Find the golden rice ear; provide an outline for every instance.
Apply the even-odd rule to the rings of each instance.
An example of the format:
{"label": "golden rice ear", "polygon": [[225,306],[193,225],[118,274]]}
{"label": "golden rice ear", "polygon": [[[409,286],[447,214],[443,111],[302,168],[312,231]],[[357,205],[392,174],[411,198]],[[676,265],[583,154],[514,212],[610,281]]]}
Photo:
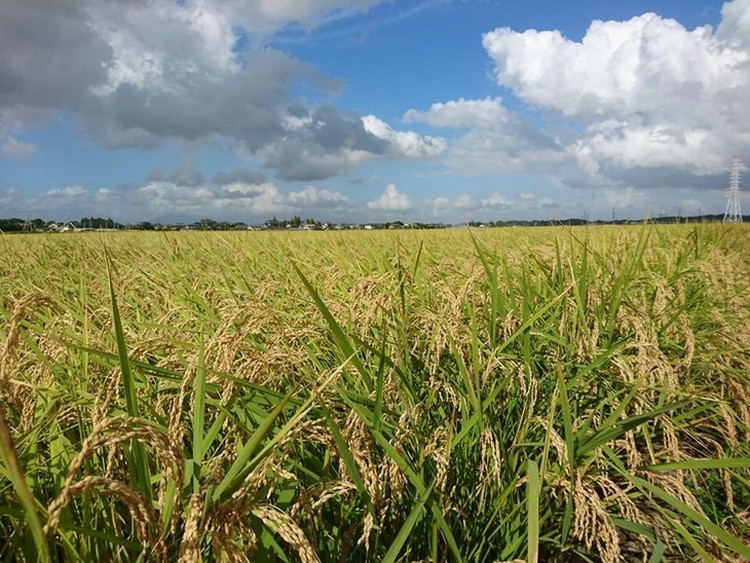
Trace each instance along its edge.
{"label": "golden rice ear", "polygon": [[319,563],[320,559],[310,544],[299,526],[285,513],[270,505],[257,505],[251,508],[252,513],[257,517],[267,526],[275,532],[291,547],[295,550],[303,563]]}
{"label": "golden rice ear", "polygon": [[54,501],[48,507],[48,521],[44,528],[45,533],[53,536],[59,525],[62,511],[74,497],[89,491],[93,493],[116,496],[127,508],[131,516],[132,523],[135,527],[138,540],[148,550],[154,550],[159,560],[166,559],[165,547],[163,541],[164,534],[159,521],[155,514],[153,509],[140,492],[117,480],[99,476],[88,476],[75,483],[68,485]]}
{"label": "golden rice ear", "polygon": [[8,385],[11,373],[12,365],[15,359],[20,341],[20,335],[22,323],[29,313],[36,309],[46,306],[54,309],[55,305],[53,300],[49,296],[39,293],[31,293],[17,300],[14,306],[9,328],[2,351],[0,354],[0,393],[4,392]]}
{"label": "golden rice ear", "polygon": [[581,477],[576,477],[573,483],[573,496],[575,517],[573,531],[575,536],[580,540],[590,549],[594,546],[603,563],[619,563],[621,554],[619,536],[617,530],[614,526],[596,491],[591,487],[583,483]]}
{"label": "golden rice ear", "polygon": [[184,528],[179,550],[179,563],[189,563],[202,561],[200,544],[201,536],[200,524],[203,517],[204,497],[203,493],[199,491],[191,496],[187,508],[187,517]]}
{"label": "golden rice ear", "polygon": [[[135,440],[151,446],[161,462],[161,476],[159,484],[158,509],[161,514],[166,506],[169,488],[168,484],[170,480],[179,487],[184,481],[184,456],[179,445],[167,435],[142,419],[122,415],[116,417],[106,418],[95,424],[90,435],[84,441],[80,450],[72,460],[62,488],[56,499],[50,503],[49,512],[58,511],[57,518],[59,518],[59,510],[66,506],[80,485],[75,482],[76,477],[83,467],[86,460],[101,448],[111,448],[111,455],[115,456],[120,444]],[[175,510],[170,523],[170,531],[175,532],[181,514],[180,510]],[[113,472],[108,462],[107,477],[94,475],[109,482],[116,481],[108,476]],[[166,531],[160,533],[160,541],[162,540]],[[112,457],[107,458],[114,464]],[[82,480],[77,483],[86,482]]]}
{"label": "golden rice ear", "polygon": [[[111,360],[113,343],[103,275],[87,265],[101,261],[101,239],[53,241],[27,236],[21,246],[66,254],[48,280],[27,266],[14,277],[0,276],[0,290],[29,299],[2,300],[0,356],[0,400],[11,408],[10,433],[36,506],[51,509],[50,544],[58,553],[70,543],[114,559],[125,551],[105,536],[128,534],[133,516],[151,509],[153,525],[133,531],[147,548],[143,558],[189,561],[211,556],[223,561],[247,561],[269,546],[260,543],[257,509],[289,558],[297,559],[303,537],[321,559],[379,559],[414,507],[415,483],[431,484],[430,509],[422,511],[398,558],[447,556],[449,534],[454,533],[459,553],[490,560],[523,541],[525,468],[518,460],[535,459],[540,469],[540,552],[563,558],[574,550],[591,559],[636,561],[664,548],[664,558],[733,557],[731,544],[712,537],[699,522],[682,523],[694,539],[683,537],[674,512],[653,493],[626,479],[635,476],[744,541],[750,519],[744,509],[747,444],[750,433],[750,408],[747,396],[750,340],[747,236],[708,226],[699,252],[681,255],[686,231],[656,229],[623,292],[622,305],[612,306],[615,278],[629,267],[635,229],[519,232],[486,231],[479,235],[498,255],[485,271],[460,232],[430,233],[424,261],[401,272],[385,237],[368,246],[350,240],[266,239],[256,246],[241,235],[206,238],[142,239],[117,248],[122,311],[139,401],[153,421],[121,417],[120,372]],[[229,499],[205,499],[237,458],[237,448],[264,419],[277,394],[287,394],[292,383],[313,402],[290,421],[285,410],[278,422],[286,428]],[[287,258],[309,260],[310,278],[367,370],[378,370],[377,389],[357,385],[358,373],[334,351],[329,329],[289,267]],[[143,443],[148,465],[162,475],[152,502],[128,482],[126,451],[132,441]],[[666,404],[678,405],[587,452],[578,448],[594,434]],[[480,408],[470,407],[465,383],[454,373],[457,357],[470,366]],[[558,368],[565,372],[571,421],[562,421],[560,390],[547,376]],[[4,516],[13,550],[24,548],[23,518]],[[715,469],[653,470],[647,467],[700,460],[716,462]],[[195,377],[199,358],[205,364],[205,405],[197,409]],[[192,416],[201,410],[195,436],[206,439],[195,464],[190,458]],[[336,424],[351,459],[344,460],[321,411]],[[48,315],[42,293],[33,287],[42,287],[62,305],[60,314]],[[387,455],[382,438],[415,470],[413,475]],[[179,472],[199,465],[179,493],[170,484],[184,480]],[[105,527],[103,538],[65,526],[67,517],[76,528]],[[543,317],[533,315],[578,279]],[[491,269],[497,268],[497,292],[489,296]],[[45,267],[59,258],[40,254],[35,261]],[[583,247],[588,248],[588,268],[580,262]],[[561,527],[572,525],[563,546]],[[438,528],[437,509],[448,530]],[[550,246],[550,235],[564,241]],[[4,249],[16,243],[3,237]]]}
{"label": "golden rice ear", "polygon": [[[743,383],[738,377],[729,377],[725,378],[729,398],[732,402],[732,406],[738,410],[738,417],[742,422],[745,428],[744,435],[745,442],[750,442],[750,399],[747,392],[747,383]],[[750,373],[750,367],[749,365],[747,373]]]}

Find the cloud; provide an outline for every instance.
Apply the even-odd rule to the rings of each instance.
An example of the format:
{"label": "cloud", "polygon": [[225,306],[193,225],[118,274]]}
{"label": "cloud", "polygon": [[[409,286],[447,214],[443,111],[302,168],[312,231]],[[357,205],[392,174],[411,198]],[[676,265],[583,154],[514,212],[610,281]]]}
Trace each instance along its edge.
{"label": "cloud", "polygon": [[557,111],[566,116],[595,120],[601,115],[629,115],[639,111],[651,114],[656,112],[690,121],[704,122],[712,117],[690,112],[685,115],[685,109],[705,108],[721,91],[747,82],[744,63],[748,63],[748,53],[716,39],[709,26],[689,31],[676,21],[648,13],[623,22],[594,20],[580,43],[567,39],[558,31],[527,30],[521,34],[504,27],[483,35],[483,45],[496,65],[495,76],[500,85],[510,88],[520,98],[539,107]]}
{"label": "cloud", "polygon": [[[450,220],[457,218],[464,220],[472,219],[481,220],[510,219],[548,217],[551,210],[556,210],[564,208],[556,199],[547,196],[539,197],[536,193],[522,192],[511,194],[500,190],[496,190],[491,192],[482,194],[462,193],[455,193],[449,196],[441,196],[425,199],[419,207],[432,217]],[[572,217],[578,209],[573,209],[567,205]]]}
{"label": "cloud", "polygon": [[299,212],[311,209],[334,209],[342,210],[348,207],[350,200],[341,193],[310,185],[301,190],[283,194],[275,184],[268,182],[253,184],[238,182],[225,185],[218,189],[202,186],[182,186],[169,182],[153,182],[138,189],[140,203],[152,213],[175,213],[194,216],[243,218],[252,217],[263,217],[270,214]]}
{"label": "cloud", "polygon": [[451,201],[447,198],[443,196],[438,197],[425,199],[424,203],[426,208],[432,209],[433,214],[438,215],[445,211],[450,209],[452,205]]}
{"label": "cloud", "polygon": [[186,2],[201,7],[207,7],[239,25],[250,33],[269,34],[293,24],[307,30],[330,22],[366,12],[383,0],[332,0],[264,1],[260,2],[252,0],[204,0],[200,2]]}
{"label": "cloud", "polygon": [[192,158],[184,158],[179,164],[176,170],[167,178],[169,182],[179,185],[188,186],[198,186],[204,183],[204,176],[200,169],[198,162]]}
{"label": "cloud", "polygon": [[[106,146],[114,148],[152,144],[171,137],[189,140],[207,140],[213,136],[222,136],[240,141],[251,150],[256,150],[271,142],[282,140],[286,132],[281,119],[278,106],[289,100],[288,90],[293,83],[301,79],[319,76],[313,68],[282,53],[271,50],[265,50],[248,57],[245,68],[234,73],[214,68],[197,68],[194,75],[181,68],[163,70],[158,76],[168,78],[169,85],[152,84],[144,88],[133,82],[122,83],[109,93],[90,97],[90,103],[83,117],[89,132]],[[189,69],[193,61],[187,59],[183,64]],[[170,65],[179,66],[178,62],[171,59]]]}
{"label": "cloud", "polygon": [[622,209],[626,209],[630,206],[637,205],[646,200],[648,196],[645,192],[630,187],[618,190],[607,190],[603,192],[605,205],[608,207],[612,207]]}
{"label": "cloud", "polygon": [[371,210],[378,211],[406,211],[412,208],[411,200],[408,195],[400,192],[394,184],[388,184],[385,189],[384,193],[379,197],[367,203],[367,207]]}
{"label": "cloud", "polygon": [[384,122],[373,116],[359,117],[355,112],[342,112],[330,106],[323,106],[309,111],[297,106],[293,114],[287,114],[283,119],[286,129],[283,139],[270,144],[255,152],[246,150],[242,151],[250,158],[259,158],[266,168],[274,169],[279,179],[309,181],[320,180],[345,173],[355,169],[363,163],[377,158],[404,159],[430,158],[440,153],[445,145],[442,139],[394,130]]}
{"label": "cloud", "polygon": [[722,20],[717,30],[716,35],[719,39],[731,46],[747,50],[750,46],[750,11],[747,2],[739,1],[725,3],[722,7]]}
{"label": "cloud", "polygon": [[199,215],[205,217],[210,215],[210,209],[216,201],[215,192],[206,187],[187,187],[164,181],[154,181],[139,187],[131,195],[131,204],[137,208],[141,208],[156,216],[167,213],[178,214]]}
{"label": "cloud", "polygon": [[[494,75],[499,85],[506,88],[540,115],[558,116],[567,126],[565,151],[578,170],[570,184],[627,186],[634,176],[652,177],[651,187],[675,186],[677,178],[686,185],[700,189],[726,171],[731,154],[739,153],[746,161],[750,154],[750,66],[750,0],[737,0],[724,4],[721,23],[715,31],[709,26],[688,30],[677,21],[649,13],[624,21],[593,21],[580,43],[566,38],[558,31],[517,31],[501,27],[483,35],[483,45],[495,65]],[[671,171],[675,180],[669,181],[669,175],[658,171]]]}
{"label": "cloud", "polygon": [[323,179],[350,171],[366,160],[386,154],[389,144],[366,130],[361,119],[354,113],[343,113],[330,106],[323,106],[310,111],[297,108],[294,115],[286,119],[287,128],[283,138],[249,155],[262,158],[265,167],[274,169],[281,179],[306,181]]}
{"label": "cloud", "polygon": [[344,147],[334,150],[327,150],[315,143],[306,141],[302,139],[294,139],[275,144],[264,149],[263,153],[264,165],[268,168],[274,169],[280,179],[290,181],[310,181],[321,180],[347,172],[354,169],[362,163],[371,158],[372,154],[366,151],[349,149]]}
{"label": "cloud", "polygon": [[289,194],[287,200],[290,205],[301,208],[339,208],[348,206],[350,202],[349,198],[338,192],[334,192],[324,188],[320,188],[310,185],[303,189]]}
{"label": "cloud", "polygon": [[448,145],[445,162],[455,172],[472,175],[506,173],[524,170],[542,171],[555,169],[570,158],[558,141],[545,133],[534,128],[533,124],[508,111],[500,98],[488,98],[481,100],[461,99],[442,103],[433,103],[428,111],[408,110],[403,117],[406,123],[423,122],[435,127],[460,130],[461,134]]}
{"label": "cloud", "polygon": [[483,197],[479,200],[482,207],[503,210],[508,210],[514,207],[515,203],[511,198],[499,192],[495,192]]}
{"label": "cloud", "polygon": [[84,2],[38,2],[22,0],[10,0],[3,3],[3,16],[0,20],[0,52],[4,54],[0,59],[0,107],[28,106],[42,108],[79,109],[88,95],[90,85],[100,83],[106,79],[108,62],[113,55],[110,46],[87,26],[89,20]]}
{"label": "cloud", "polygon": [[411,132],[396,131],[383,121],[372,115],[368,115],[362,118],[364,129],[377,138],[387,143],[387,152],[391,155],[398,158],[427,158],[439,156],[446,149],[446,142],[443,138],[426,136]]}
{"label": "cloud", "polygon": [[248,145],[261,145],[284,132],[275,109],[289,99],[288,87],[303,77],[326,85],[331,82],[309,65],[272,49],[257,49],[241,54],[232,49],[236,40],[232,22],[211,2],[158,3],[148,1],[54,2],[54,6],[38,0],[8,0],[0,26],[0,106],[7,108],[28,106],[71,111],[80,116],[89,132],[101,143],[110,147],[152,146],[163,138],[201,139],[216,134],[244,140]]}
{"label": "cloud", "polygon": [[164,217],[174,220],[206,218],[235,221],[249,221],[262,219],[274,214],[303,213],[310,210],[333,213],[347,212],[352,204],[349,198],[338,192],[310,185],[300,190],[284,193],[272,182],[247,183],[239,181],[216,186],[204,184],[198,185],[186,185],[163,179],[152,179],[141,185],[127,185],[116,188],[101,188],[95,189],[74,185],[49,190],[25,202],[15,194],[9,194],[8,201],[20,209],[33,209],[35,214],[45,217],[62,217],[74,219],[90,215],[112,216],[121,221],[159,220]]}
{"label": "cloud", "polygon": [[14,138],[11,138],[0,144],[0,154],[11,157],[18,158],[24,158],[36,154],[37,150],[33,144],[22,142]]}
{"label": "cloud", "polygon": [[47,197],[56,198],[56,197],[65,198],[71,198],[84,197],[88,195],[88,190],[80,185],[73,185],[62,188],[58,188],[52,189],[46,192]]}
{"label": "cloud", "polygon": [[16,199],[16,206],[27,209],[36,216],[54,219],[64,219],[68,220],[80,217],[79,210],[91,207],[93,203],[98,206],[101,200],[94,202],[97,193],[79,185],[71,185],[60,188],[51,189],[44,193],[31,198],[25,201],[20,197]]}
{"label": "cloud", "polygon": [[473,128],[492,129],[507,123],[510,119],[508,110],[502,104],[502,98],[488,98],[481,100],[469,100],[462,98],[444,103],[434,103],[428,111],[422,112],[412,109],[408,110],[403,117],[404,122],[408,123],[419,122],[424,122],[434,127],[459,129],[460,128]]}
{"label": "cloud", "polygon": [[[342,85],[306,63],[276,49],[264,46],[264,38],[290,26],[313,27],[332,20],[368,11],[378,0],[307,0],[300,2],[277,2],[198,0],[171,2],[102,0],[98,2],[56,2],[53,6],[41,0],[8,0],[0,25],[0,112],[17,116],[65,111],[77,116],[86,132],[105,148],[155,148],[171,138],[204,144],[228,139],[236,150],[287,180],[317,180],[346,173],[368,159],[427,158],[437,150],[432,139],[407,132],[396,132],[377,119],[377,131],[371,131],[360,116],[328,106],[310,107],[302,99],[337,92]],[[201,183],[202,177],[169,179],[179,183]]]}
{"label": "cloud", "polygon": [[223,185],[235,183],[260,184],[267,181],[266,175],[261,171],[242,168],[238,168],[230,171],[219,173],[214,176],[213,181],[218,184]]}

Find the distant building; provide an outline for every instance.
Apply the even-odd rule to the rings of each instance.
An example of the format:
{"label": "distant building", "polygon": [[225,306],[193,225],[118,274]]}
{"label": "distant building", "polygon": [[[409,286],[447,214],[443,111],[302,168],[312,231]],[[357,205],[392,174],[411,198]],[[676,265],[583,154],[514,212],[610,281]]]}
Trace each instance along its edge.
{"label": "distant building", "polygon": [[72,223],[58,223],[54,222],[48,225],[47,225],[46,229],[51,232],[72,232],[80,230]]}

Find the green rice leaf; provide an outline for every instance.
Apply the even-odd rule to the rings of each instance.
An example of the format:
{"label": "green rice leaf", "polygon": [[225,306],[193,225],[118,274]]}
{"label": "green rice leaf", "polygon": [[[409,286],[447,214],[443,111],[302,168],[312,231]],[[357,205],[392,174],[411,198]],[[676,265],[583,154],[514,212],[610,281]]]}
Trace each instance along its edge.
{"label": "green rice leaf", "polygon": [[432,484],[423,492],[419,496],[410,513],[404,522],[396,537],[389,548],[382,560],[383,563],[393,563],[398,560],[399,556],[415,525],[421,517],[426,502],[433,490],[435,484]]}
{"label": "green rice leaf", "polygon": [[750,547],[740,539],[725,530],[720,526],[713,522],[697,511],[690,507],[673,495],[645,480],[631,474],[625,473],[623,475],[632,483],[639,488],[652,494],[668,504],[675,510],[718,538],[724,545],[738,554],[745,559],[750,560]]}

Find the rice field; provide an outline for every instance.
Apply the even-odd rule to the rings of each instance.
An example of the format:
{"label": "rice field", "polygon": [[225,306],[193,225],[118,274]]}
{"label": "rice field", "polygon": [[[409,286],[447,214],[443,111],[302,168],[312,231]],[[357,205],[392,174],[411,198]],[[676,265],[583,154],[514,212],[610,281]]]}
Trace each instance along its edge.
{"label": "rice field", "polygon": [[7,561],[643,561],[750,561],[750,231],[746,225],[695,225],[371,232],[91,233],[0,237],[0,559]]}

